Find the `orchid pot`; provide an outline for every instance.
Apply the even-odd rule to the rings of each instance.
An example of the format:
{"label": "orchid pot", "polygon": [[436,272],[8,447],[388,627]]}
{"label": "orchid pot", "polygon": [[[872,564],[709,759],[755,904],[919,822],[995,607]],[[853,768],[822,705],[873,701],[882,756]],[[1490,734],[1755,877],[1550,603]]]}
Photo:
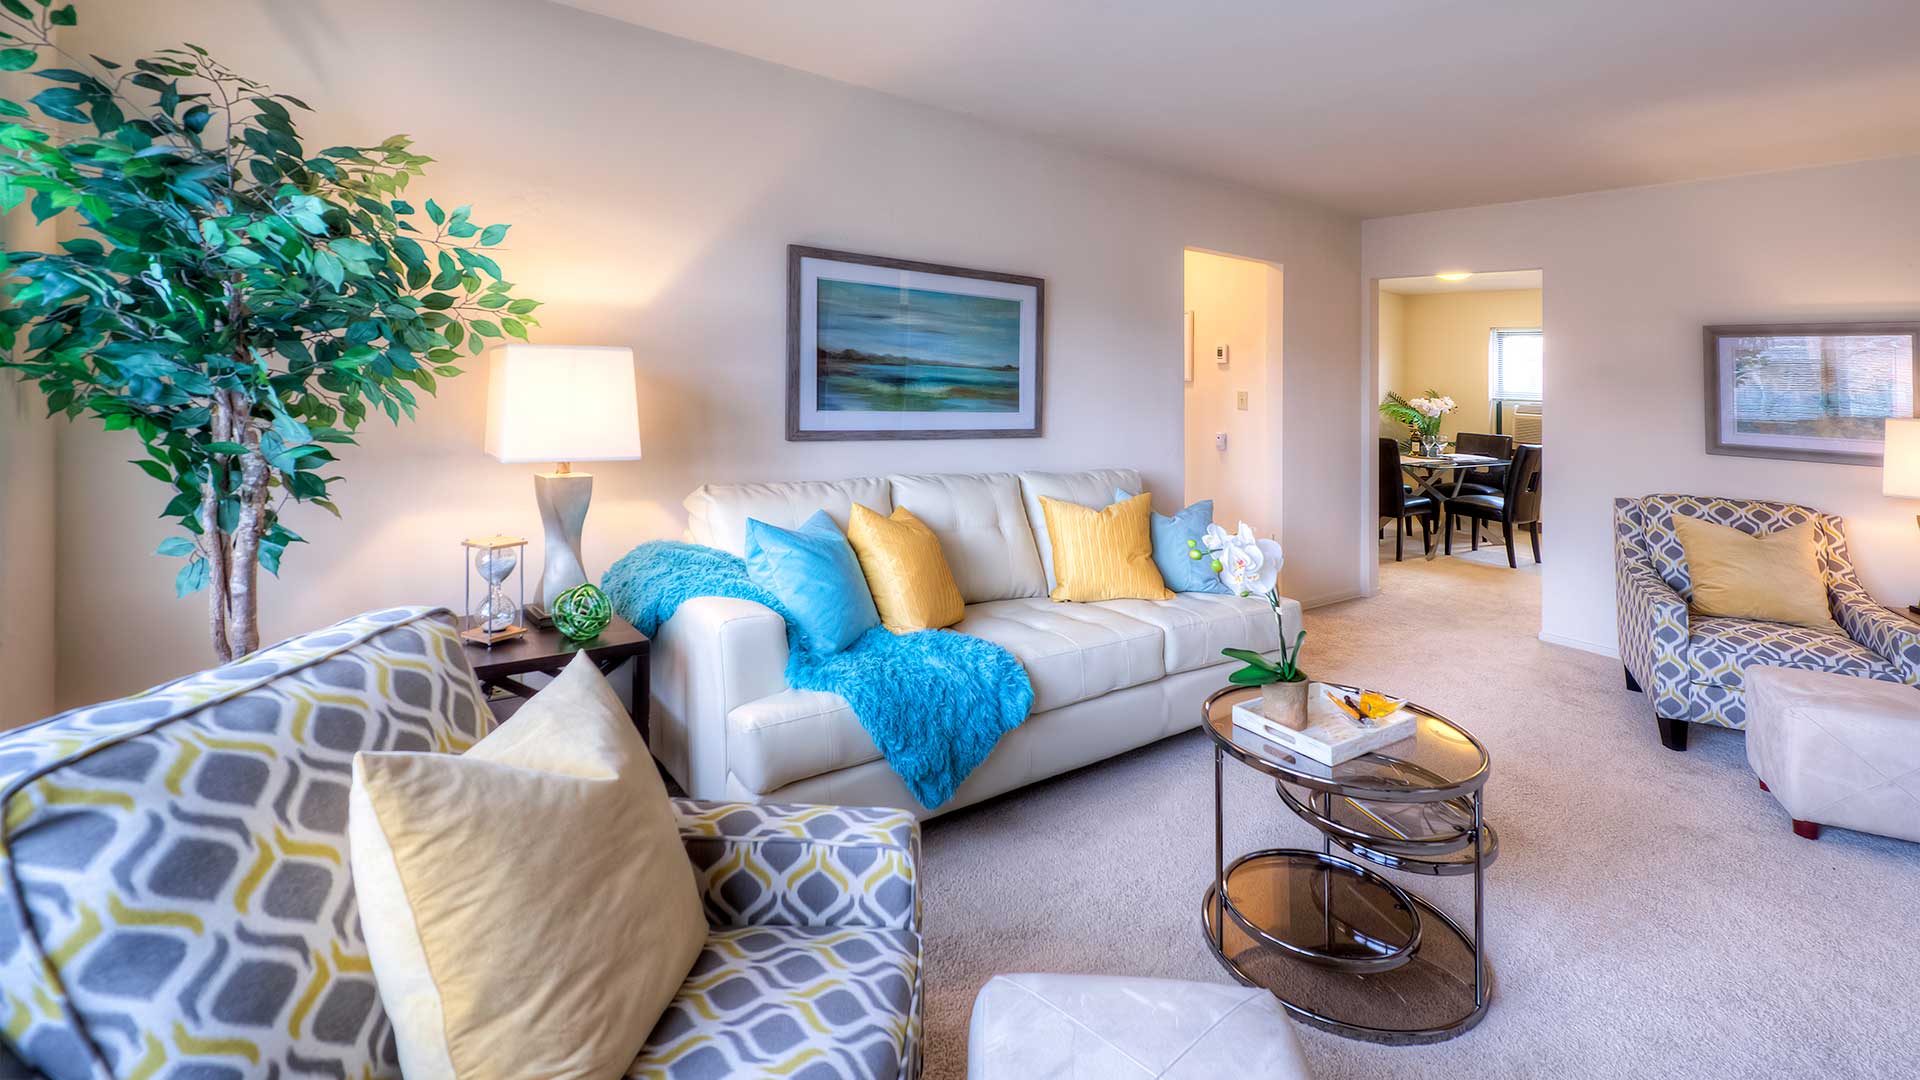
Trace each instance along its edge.
{"label": "orchid pot", "polygon": [[1304,730],[1307,725],[1308,696],[1309,680],[1296,671],[1297,678],[1291,681],[1282,681],[1265,684],[1262,688],[1262,701],[1260,712],[1268,718],[1292,730]]}

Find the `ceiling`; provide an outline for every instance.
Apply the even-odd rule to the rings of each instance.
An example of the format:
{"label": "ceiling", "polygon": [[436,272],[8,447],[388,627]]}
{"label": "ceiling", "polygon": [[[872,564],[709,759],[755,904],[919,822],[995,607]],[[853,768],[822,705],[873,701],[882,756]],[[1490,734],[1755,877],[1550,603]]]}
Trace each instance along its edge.
{"label": "ceiling", "polygon": [[1213,0],[1118,4],[1096,0],[950,0],[937,4],[876,0],[563,0],[575,7],[922,103],[1121,155],[1313,201],[1370,217],[1920,152],[1920,0]]}
{"label": "ceiling", "polygon": [[1482,273],[1475,273],[1463,280],[1453,281],[1443,280],[1436,276],[1389,278],[1378,279],[1381,291],[1402,294],[1417,294],[1509,290],[1538,289],[1543,288],[1543,272],[1538,270],[1524,270]]}

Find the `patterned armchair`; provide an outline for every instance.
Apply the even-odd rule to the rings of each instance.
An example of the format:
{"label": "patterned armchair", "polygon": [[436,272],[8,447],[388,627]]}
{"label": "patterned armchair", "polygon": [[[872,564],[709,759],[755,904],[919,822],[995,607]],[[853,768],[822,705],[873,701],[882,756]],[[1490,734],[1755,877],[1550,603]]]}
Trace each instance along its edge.
{"label": "patterned armchair", "polygon": [[[325,1075],[400,1080],[391,1027],[378,1000],[346,858],[348,777],[358,750],[464,751],[493,725],[450,614],[442,609],[397,609],[360,616],[129,698],[75,710],[0,736],[0,1078],[198,1077],[207,1080]],[[917,825],[910,814],[888,809],[677,802],[680,832],[701,884],[711,935],[695,966],[629,1072],[633,1077],[850,1077],[913,1080],[920,1068],[921,1000]]]}
{"label": "patterned armchair", "polygon": [[[1842,522],[1837,517],[1792,504],[1661,494],[1614,501],[1617,618],[1620,649],[1628,688],[1649,695],[1663,744],[1673,750],[1685,750],[1689,723],[1705,723],[1738,729],[1745,726],[1745,668],[1756,664],[1839,673],[1920,686],[1920,626],[1876,603],[1860,584],[1848,554]],[[1817,524],[1819,565],[1826,581],[1836,631],[1752,620],[1691,615],[1691,586],[1684,553],[1671,524],[1674,513],[1699,518],[1760,535],[1812,521]]]}

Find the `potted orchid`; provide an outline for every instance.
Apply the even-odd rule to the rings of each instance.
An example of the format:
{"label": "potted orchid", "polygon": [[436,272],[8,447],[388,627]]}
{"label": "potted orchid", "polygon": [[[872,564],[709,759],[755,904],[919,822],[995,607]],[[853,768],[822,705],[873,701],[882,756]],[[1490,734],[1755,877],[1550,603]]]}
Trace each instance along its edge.
{"label": "potted orchid", "polygon": [[[1236,685],[1262,688],[1263,711],[1268,717],[1297,731],[1306,726],[1308,677],[1297,666],[1305,632],[1299,631],[1290,647],[1286,639],[1277,579],[1284,562],[1283,548],[1277,541],[1257,537],[1244,521],[1232,534],[1217,524],[1210,525],[1197,546],[1204,548],[1221,583],[1236,596],[1261,596],[1270,604],[1279,634],[1280,658],[1276,663],[1256,650],[1228,648],[1222,654],[1247,664],[1229,675],[1229,681]],[[1196,549],[1194,557],[1202,557]]]}
{"label": "potted orchid", "polygon": [[1429,389],[1425,396],[1408,399],[1390,390],[1379,407],[1380,413],[1392,421],[1406,425],[1410,429],[1411,441],[1427,456],[1438,456],[1445,447],[1439,433],[1442,417],[1458,409],[1455,400]]}

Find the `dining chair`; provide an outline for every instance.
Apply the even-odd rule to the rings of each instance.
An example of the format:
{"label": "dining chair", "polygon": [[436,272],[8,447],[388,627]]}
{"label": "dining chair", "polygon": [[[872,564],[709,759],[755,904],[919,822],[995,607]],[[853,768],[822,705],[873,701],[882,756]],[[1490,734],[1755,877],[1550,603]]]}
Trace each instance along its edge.
{"label": "dining chair", "polygon": [[[1458,453],[1495,457],[1506,463],[1513,457],[1515,439],[1511,436],[1495,434],[1462,432],[1456,435],[1456,449]],[[1460,494],[1503,494],[1508,467],[1504,464],[1471,471],[1465,476],[1460,487]]]}
{"label": "dining chair", "polygon": [[1432,496],[1412,496],[1403,484],[1399,442],[1382,436],[1379,440],[1379,517],[1383,525],[1390,522],[1396,530],[1395,561],[1401,561],[1404,553],[1404,541],[1408,531],[1401,526],[1416,516],[1420,520],[1425,553],[1431,553],[1433,546],[1432,531],[1439,515],[1439,504]]}
{"label": "dining chair", "polygon": [[1503,491],[1497,494],[1466,494],[1446,500],[1443,534],[1446,554],[1452,555],[1452,533],[1455,516],[1467,518],[1472,524],[1472,542],[1474,551],[1478,548],[1480,522],[1499,521],[1502,525],[1510,567],[1517,568],[1514,540],[1515,527],[1524,525],[1528,529],[1535,563],[1541,563],[1539,530],[1541,498],[1541,445],[1520,443],[1509,466]]}

